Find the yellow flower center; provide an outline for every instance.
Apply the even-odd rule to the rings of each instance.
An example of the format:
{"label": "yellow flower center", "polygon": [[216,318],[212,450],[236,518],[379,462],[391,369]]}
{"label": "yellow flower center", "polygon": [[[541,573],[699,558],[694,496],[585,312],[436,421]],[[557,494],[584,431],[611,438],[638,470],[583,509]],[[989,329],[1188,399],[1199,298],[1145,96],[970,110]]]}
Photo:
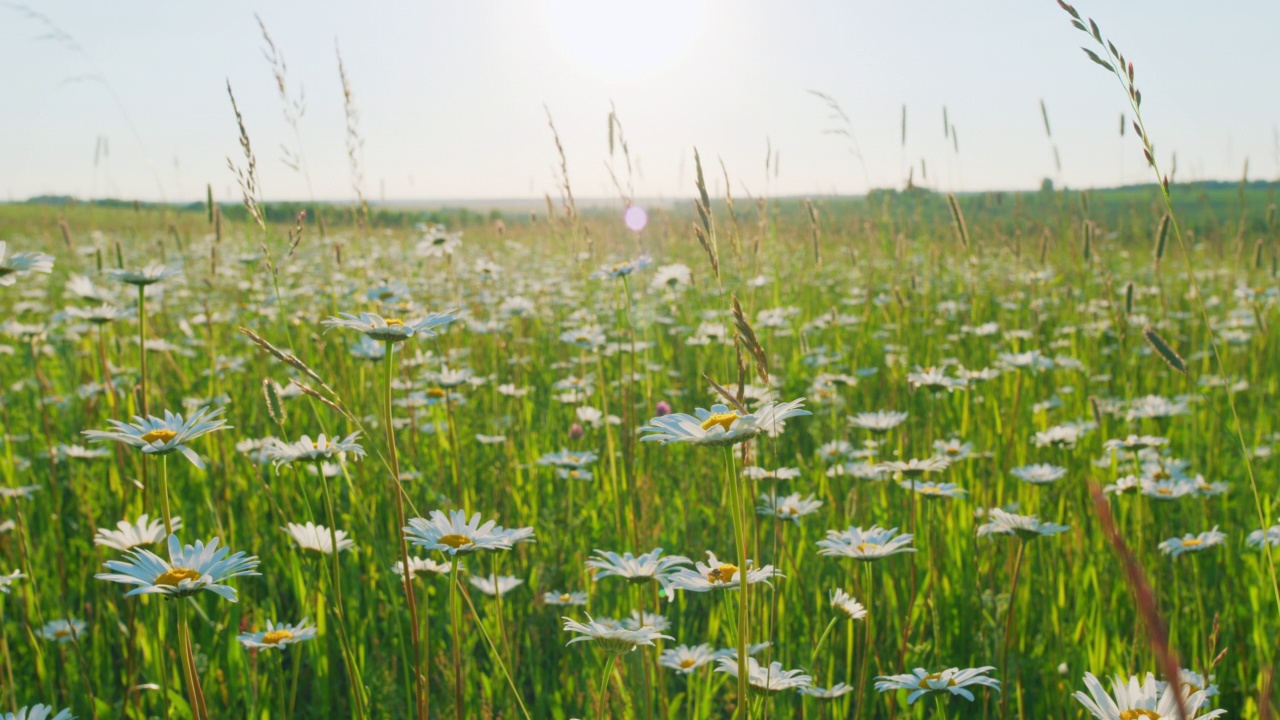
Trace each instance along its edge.
{"label": "yellow flower center", "polygon": [[1161,495],[1172,495],[1173,493],[1172,489],[1162,487],[1157,489],[1157,493]]}
{"label": "yellow flower center", "polygon": [[[942,672],[929,674],[920,680],[917,686],[918,688],[927,690],[931,689],[929,683],[932,681],[940,680],[942,676]],[[948,679],[948,687],[955,686],[957,682],[953,679]]]}
{"label": "yellow flower center", "polygon": [[958,455],[960,452],[960,448],[954,447],[948,447],[944,450],[947,455]]}
{"label": "yellow flower center", "polygon": [[1184,540],[1182,544],[1185,547],[1197,547],[1201,545],[1202,541],[1196,537],[1192,539]]}
{"label": "yellow flower center", "polygon": [[287,630],[281,629],[266,633],[262,639],[263,644],[278,645],[287,640],[293,639],[294,635]]}
{"label": "yellow flower center", "polygon": [[438,539],[438,543],[454,548],[456,550],[466,546],[472,545],[473,541],[469,538],[465,536],[457,534],[447,534]]}
{"label": "yellow flower center", "polygon": [[697,662],[692,658],[688,658],[681,660],[679,664],[682,669],[688,669],[694,666]]}
{"label": "yellow flower center", "polygon": [[707,576],[708,581],[715,583],[732,583],[734,576],[738,573],[739,568],[732,564],[725,563],[710,571]]}
{"label": "yellow flower center", "polygon": [[403,320],[396,318],[389,318],[385,320],[386,326],[399,326],[403,327],[405,324]]}
{"label": "yellow flower center", "polygon": [[186,568],[173,568],[158,576],[153,583],[155,585],[163,585],[173,587],[178,587],[182,580],[196,580],[203,576],[201,573],[195,570]]}
{"label": "yellow flower center", "polygon": [[855,549],[859,552],[865,554],[869,551],[873,551],[877,550],[881,547],[879,544],[871,543],[862,543],[857,545]]}
{"label": "yellow flower center", "polygon": [[1153,711],[1144,709],[1131,709],[1120,712],[1119,716],[1121,720],[1138,720],[1141,718],[1148,720],[1161,720],[1161,715]]}
{"label": "yellow flower center", "polygon": [[740,416],[735,412],[726,412],[712,415],[701,423],[701,427],[704,431],[709,430],[714,426],[718,425],[722,427],[726,432],[729,431],[732,425]]}
{"label": "yellow flower center", "polygon": [[141,435],[141,439],[148,443],[152,443],[159,442],[164,443],[169,441],[177,436],[177,432],[166,428],[158,428]]}
{"label": "yellow flower center", "polygon": [[59,639],[71,637],[71,630],[63,628],[58,628],[53,634],[54,639]]}
{"label": "yellow flower center", "polygon": [[572,596],[567,593],[560,595],[559,599],[561,603],[568,603],[572,601]]}
{"label": "yellow flower center", "polygon": [[426,390],[426,396],[435,399],[444,399],[447,395],[446,391],[437,387],[433,387]]}

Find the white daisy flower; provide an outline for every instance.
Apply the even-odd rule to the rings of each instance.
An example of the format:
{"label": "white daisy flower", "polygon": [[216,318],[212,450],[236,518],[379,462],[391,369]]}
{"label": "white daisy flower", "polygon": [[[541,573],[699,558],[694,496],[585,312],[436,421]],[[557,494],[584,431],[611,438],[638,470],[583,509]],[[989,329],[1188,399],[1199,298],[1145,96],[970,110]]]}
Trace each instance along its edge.
{"label": "white daisy flower", "polygon": [[36,631],[35,634],[46,641],[61,643],[66,643],[83,638],[88,629],[87,623],[79,619],[71,618],[71,620],[63,619],[52,620]]}
{"label": "white daisy flower", "polygon": [[632,583],[655,581],[665,585],[672,575],[682,568],[686,568],[693,561],[683,556],[670,556],[662,557],[663,549],[658,548],[636,557],[629,552],[621,554],[599,550],[594,551],[596,556],[585,561],[585,565],[593,570],[595,580],[611,576],[621,577]]}
{"label": "white daisy flower", "polygon": [[742,415],[722,404],[716,404],[709,410],[697,408],[695,417],[681,412],[652,418],[649,424],[640,430],[652,434],[642,436],[641,441],[653,441],[665,444],[672,442],[688,442],[699,445],[716,446],[734,445],[751,439],[763,433],[774,437],[785,428],[785,419],[812,414],[802,408],[804,397],[787,403],[767,403],[753,414]]}
{"label": "white daisy flower", "polygon": [[821,700],[827,700],[839,698],[853,691],[853,687],[845,683],[837,683],[829,688],[809,687],[800,689],[801,694]]}
{"label": "white daisy flower", "polygon": [[659,665],[674,670],[679,673],[686,675],[720,657],[719,653],[711,648],[710,644],[702,644],[697,646],[680,645],[675,648],[664,650],[659,658]]}
{"label": "white daisy flower", "polygon": [[[423,574],[446,575],[451,571],[451,564],[438,562],[430,559],[410,556],[409,560],[410,576],[415,577]],[[402,561],[396,561],[390,569],[397,575],[404,576],[404,567]],[[459,562],[459,571],[464,568]]]}
{"label": "white daisy flower", "polygon": [[1217,525],[1212,530],[1196,534],[1187,534],[1180,538],[1171,538],[1162,542],[1158,546],[1160,551],[1173,557],[1177,557],[1186,552],[1198,552],[1214,546],[1226,543],[1227,535],[1219,531]]}
{"label": "white daisy flower", "polygon": [[844,531],[828,530],[826,539],[817,542],[820,554],[828,556],[840,556],[866,561],[877,560],[897,553],[916,552],[910,545],[914,537],[912,534],[897,535],[898,528],[886,529],[874,526],[865,530],[851,526]]}
{"label": "white daisy flower", "polygon": [[256,556],[246,557],[242,551],[231,555],[228,548],[218,548],[219,539],[215,537],[206,545],[198,540],[195,545],[182,545],[177,536],[171,534],[168,538],[169,561],[164,560],[147,550],[136,548],[128,552],[126,561],[106,561],[105,568],[116,572],[95,574],[96,579],[140,586],[126,593],[126,597],[141,594],[158,594],[180,597],[193,595],[202,590],[209,590],[232,602],[237,601],[235,589],[220,583],[230,578],[261,574],[253,571],[260,564]]}
{"label": "white daisy flower", "polygon": [[479,513],[474,513],[468,521],[463,510],[452,510],[448,516],[438,510],[431,512],[429,519],[410,518],[408,527],[403,528],[406,538],[410,543],[429,550],[438,550],[451,556],[468,555],[480,550],[509,550],[519,541],[533,541],[533,528],[509,529],[499,526],[492,519],[481,526]]}
{"label": "white daisy flower", "polygon": [[544,594],[543,599],[545,604],[555,606],[581,606],[586,604],[588,600],[588,596],[586,592],[577,591],[573,592],[568,592],[552,591]]}
{"label": "white daisy flower", "polygon": [[876,677],[875,689],[881,693],[902,690],[911,690],[907,704],[912,704],[921,697],[927,694],[937,692],[946,692],[953,696],[958,695],[970,701],[974,701],[974,695],[966,688],[976,685],[981,685],[1000,691],[1000,681],[984,674],[995,669],[992,665],[979,668],[970,668],[963,670],[952,668],[931,674],[922,668],[916,668],[909,674]]}
{"label": "white daisy flower", "polygon": [[[1140,683],[1138,676],[1130,676],[1127,681],[1119,674],[1114,677],[1112,683],[1112,693],[1108,694],[1094,674],[1086,672],[1083,681],[1089,694],[1078,691],[1072,694],[1097,720],[1172,720],[1180,716],[1177,707],[1178,696],[1173,688],[1167,686],[1162,692],[1158,690],[1154,674],[1148,673]],[[1205,691],[1201,690],[1184,696],[1187,720],[1206,720],[1225,714],[1225,709],[1219,709],[1200,715],[1195,714],[1205,703]]]}
{"label": "white daisy flower", "polygon": [[653,646],[656,639],[674,640],[671,636],[662,635],[656,628],[647,626],[632,630],[613,626],[608,626],[594,620],[588,615],[588,623],[584,624],[565,617],[563,631],[581,633],[567,642],[566,645],[582,642],[595,641],[610,655],[621,655],[632,651],[641,646]]}
{"label": "white daisy flower", "polygon": [[949,462],[945,459],[933,457],[922,459],[913,458],[906,461],[888,461],[880,463],[877,467],[881,472],[898,473],[905,477],[918,477],[928,473],[936,473],[945,470],[949,467]]}
{"label": "white daisy flower", "polygon": [[1039,485],[1055,482],[1066,475],[1067,469],[1047,464],[1033,464],[1025,466],[1016,467],[1010,470],[1011,474],[1027,483]]}
{"label": "white daisy flower", "polygon": [[760,496],[757,511],[759,515],[772,516],[780,520],[789,520],[798,525],[801,517],[813,514],[823,505],[822,501],[816,500],[811,493],[807,498],[802,498],[798,492],[781,498],[775,495],[769,494]]}
{"label": "white daisy flower", "polygon": [[346,531],[336,529],[331,532],[328,527],[308,522],[304,524],[288,523],[287,527],[281,528],[296,542],[300,549],[313,551],[327,555],[333,554],[334,541],[336,540],[338,552],[355,550],[355,544]]}
{"label": "white daisy flower", "polygon": [[[132,524],[124,520],[117,522],[117,530],[99,529],[94,538],[94,544],[126,552],[138,546],[157,544],[166,538],[165,523],[160,519],[150,519],[147,514],[143,514]],[[171,521],[173,532],[182,529],[182,517],[172,516]]]}
{"label": "white daisy flower", "polygon": [[[747,657],[748,683],[767,694],[772,694],[791,689],[802,690],[812,685],[812,676],[803,674],[803,670],[783,670],[780,662],[772,662],[768,667],[763,667],[752,657]],[[716,672],[724,672],[736,678],[739,676],[740,668],[736,658],[728,657],[720,657],[717,662]]]}
{"label": "white daisy flower", "polygon": [[1280,546],[1280,524],[1276,524],[1265,530],[1256,530],[1251,532],[1246,538],[1246,542],[1249,546],[1261,549],[1264,542],[1274,546]]}
{"label": "white daisy flower", "polygon": [[11,586],[21,579],[26,578],[25,574],[17,570],[15,570],[8,575],[0,574],[0,593],[9,594]]}
{"label": "white daisy flower", "polygon": [[11,286],[15,284],[18,277],[34,272],[48,274],[52,272],[55,258],[45,253],[31,252],[14,253],[6,258],[7,243],[0,241],[0,286]]}
{"label": "white daisy flower", "polygon": [[339,313],[339,317],[332,317],[320,323],[328,329],[340,327],[359,331],[376,340],[387,342],[402,342],[412,337],[431,337],[435,335],[434,329],[446,326],[455,319],[454,311],[451,310],[430,314],[415,320],[404,320],[396,318],[385,318],[374,313],[362,313],[358,316],[347,313]]}
{"label": "white daisy flower", "polygon": [[32,706],[20,708],[16,713],[8,713],[0,714],[0,720],[76,720],[70,709],[64,709],[54,714],[54,707],[38,704]]}
{"label": "white daisy flower", "polygon": [[947,498],[954,499],[967,496],[967,491],[955,483],[947,482],[940,483],[931,481],[923,481],[911,479],[898,481],[899,486],[906,490],[910,490],[929,499]]}
{"label": "white daisy flower", "polygon": [[263,650],[272,649],[281,649],[289,645],[314,639],[317,635],[317,628],[309,623],[309,619],[304,619],[300,622],[295,624],[276,623],[268,619],[266,630],[254,632],[243,632],[236,639],[247,648]]}
{"label": "white daisy flower", "polygon": [[[736,589],[740,587],[744,571],[734,564],[720,561],[712,551],[707,551],[708,563],[697,562],[694,569],[682,568],[670,576],[666,584],[669,589],[697,592],[707,592],[718,589]],[[750,559],[745,572],[748,584],[764,583],[769,584],[767,579],[783,576],[771,564],[760,568],[752,568]]]}
{"label": "white daisy flower", "polygon": [[783,467],[774,470],[770,470],[757,466],[750,466],[743,468],[742,475],[750,479],[757,480],[790,480],[801,476],[801,471],[795,468]]}
{"label": "white daisy flower", "polygon": [[144,287],[181,274],[181,268],[169,266],[158,263],[153,263],[137,271],[129,271],[122,269],[108,269],[103,272],[106,276],[123,283]]}
{"label": "white daisy flower", "polygon": [[86,430],[82,433],[92,442],[116,441],[140,449],[146,454],[163,455],[176,451],[181,453],[198,468],[204,469],[205,465],[196,453],[187,446],[189,442],[206,434],[229,428],[222,416],[226,408],[218,408],[211,410],[207,407],[202,407],[184,421],[183,416],[166,410],[163,419],[153,416],[146,418],[135,416],[132,423],[107,420],[116,429],[109,431]]}
{"label": "white daisy flower", "polygon": [[322,460],[350,453],[358,459],[365,457],[365,450],[357,441],[361,432],[356,431],[343,438],[334,437],[330,438],[322,433],[314,441],[307,435],[303,434],[298,441],[289,443],[276,440],[265,447],[264,455],[278,466],[294,462]]}
{"label": "white daisy flower", "polygon": [[907,419],[908,412],[883,411],[863,412],[847,418],[848,424],[853,427],[864,429],[876,434],[884,434],[895,428]]}
{"label": "white daisy flower", "polygon": [[857,601],[848,593],[842,589],[838,588],[830,592],[830,600],[831,606],[852,620],[865,619],[867,616],[867,611],[863,605]]}
{"label": "white daisy flower", "polygon": [[1059,534],[1068,530],[1067,526],[1054,523],[1041,521],[1035,516],[1028,516],[1011,513],[999,508],[991,508],[987,514],[988,522],[978,527],[977,531],[978,537],[986,537],[992,535],[1015,535],[1024,540]]}
{"label": "white daisy flower", "polygon": [[523,584],[524,580],[511,576],[498,576],[494,577],[471,577],[469,581],[471,585],[490,597],[504,596],[517,587]]}

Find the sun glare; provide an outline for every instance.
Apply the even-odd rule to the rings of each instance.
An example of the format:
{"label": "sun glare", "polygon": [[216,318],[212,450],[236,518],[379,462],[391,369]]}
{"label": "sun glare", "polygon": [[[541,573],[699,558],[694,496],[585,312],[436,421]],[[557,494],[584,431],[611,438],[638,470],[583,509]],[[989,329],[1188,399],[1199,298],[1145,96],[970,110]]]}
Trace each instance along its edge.
{"label": "sun glare", "polygon": [[652,0],[648,2],[627,2],[616,0],[544,0],[543,9],[548,31],[555,45],[584,70],[611,79],[625,79],[649,73],[675,61],[695,44],[703,25],[706,6],[705,0]]}

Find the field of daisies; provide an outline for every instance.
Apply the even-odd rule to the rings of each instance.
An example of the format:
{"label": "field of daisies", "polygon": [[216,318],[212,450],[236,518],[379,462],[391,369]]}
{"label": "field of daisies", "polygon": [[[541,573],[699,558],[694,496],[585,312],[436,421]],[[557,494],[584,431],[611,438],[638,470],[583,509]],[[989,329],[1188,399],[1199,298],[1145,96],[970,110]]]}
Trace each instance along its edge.
{"label": "field of daisies", "polygon": [[1271,255],[1237,248],[1236,218],[1193,210],[1182,216],[1188,255],[1168,250],[1157,187],[1113,197],[1064,192],[948,199],[920,191],[847,201],[696,204],[665,211],[535,215],[450,227],[356,214],[356,222],[235,220],[221,209],[0,208],[0,424],[0,712],[4,718],[487,718],[1095,718],[1113,720],[1269,716],[1280,613],[1272,553],[1280,553],[1276,500],[1277,287]]}

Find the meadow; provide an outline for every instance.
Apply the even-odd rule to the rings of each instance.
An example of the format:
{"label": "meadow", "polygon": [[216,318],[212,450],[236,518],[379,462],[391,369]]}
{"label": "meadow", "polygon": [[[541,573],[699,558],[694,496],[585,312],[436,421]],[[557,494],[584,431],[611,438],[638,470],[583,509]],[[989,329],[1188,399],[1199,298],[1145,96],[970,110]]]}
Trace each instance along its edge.
{"label": "meadow", "polygon": [[1272,717],[1280,610],[1275,569],[1279,383],[1276,183],[1144,185],[1114,190],[949,195],[915,187],[856,198],[710,197],[698,166],[699,199],[640,217],[638,200],[578,209],[568,180],[541,213],[417,213],[362,205],[287,207],[261,202],[247,162],[244,206],[37,202],[0,205],[0,423],[0,710],[22,718],[325,718],[1077,718]]}

